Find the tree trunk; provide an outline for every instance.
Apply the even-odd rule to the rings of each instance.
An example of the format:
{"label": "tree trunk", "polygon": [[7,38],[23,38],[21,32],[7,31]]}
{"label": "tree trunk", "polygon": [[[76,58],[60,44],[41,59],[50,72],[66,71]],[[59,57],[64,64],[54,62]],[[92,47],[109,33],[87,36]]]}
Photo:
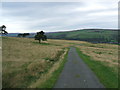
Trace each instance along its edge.
{"label": "tree trunk", "polygon": [[41,39],[39,39],[39,43],[41,43]]}

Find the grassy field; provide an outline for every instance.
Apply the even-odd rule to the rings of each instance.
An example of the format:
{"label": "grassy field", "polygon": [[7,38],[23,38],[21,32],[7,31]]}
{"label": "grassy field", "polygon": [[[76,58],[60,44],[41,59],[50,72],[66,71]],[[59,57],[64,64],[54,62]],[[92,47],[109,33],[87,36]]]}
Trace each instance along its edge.
{"label": "grassy field", "polygon": [[97,44],[87,43],[88,42],[81,44],[78,46],[76,46],[77,48],[78,53],[80,56],[84,61],[95,73],[98,77],[101,82],[106,88],[118,88],[118,45],[104,44]]}
{"label": "grassy field", "polygon": [[[115,88],[118,83],[115,80],[114,84],[113,84],[111,81],[109,85],[108,82],[110,80],[106,80],[108,79],[114,80],[112,79],[119,77],[117,76],[118,72],[118,45],[108,44],[94,44],[82,41],[61,40],[56,40],[48,39],[48,41],[45,41],[40,44],[36,41],[34,39],[26,38],[7,37],[3,37],[3,43],[2,54],[3,62],[2,60],[3,68],[3,86],[4,88],[9,87],[16,88],[27,88],[25,87],[34,88],[50,88],[54,86],[54,84],[63,68],[64,64],[66,61],[66,59],[65,59],[67,55],[68,47],[72,46],[77,47],[77,50],[80,51],[82,56],[82,53],[89,57],[91,57],[86,60],[86,58],[84,58],[87,63],[87,61],[90,62],[86,64],[88,64],[91,63],[90,68],[93,68],[98,64],[98,66],[96,69],[96,71],[92,69],[95,73],[97,70],[100,74],[102,69],[103,70],[105,69],[101,67],[106,67],[111,70],[105,71],[102,73],[106,73],[105,75],[106,77],[101,76],[103,77],[102,78],[98,76],[101,81],[105,80],[107,82],[102,82],[108,87],[114,87],[114,85],[115,84]],[[95,62],[93,61],[98,61],[101,63],[100,64]],[[109,73],[112,73],[110,76]],[[110,78],[106,78],[107,76]]]}
{"label": "grassy field", "polygon": [[14,87],[12,88],[19,87],[28,87],[33,85],[31,84],[37,82],[38,78],[39,80],[41,76],[49,71],[50,68],[58,61],[59,61],[60,56],[65,52],[64,50],[64,46],[54,45],[47,42],[44,42],[44,43],[40,45],[38,42],[33,39],[21,38],[4,37],[3,40],[3,75],[3,87]]}
{"label": "grassy field", "polygon": [[67,51],[64,56],[63,62],[62,60],[55,64],[56,66],[54,67],[59,67],[55,70],[53,71],[55,72],[53,72],[48,80],[41,84],[39,84],[37,88],[53,88],[55,84],[58,79],[58,78],[64,67],[64,65],[67,61],[68,51]]}
{"label": "grassy field", "polygon": [[93,60],[97,60],[98,61],[104,62],[104,66],[105,64],[106,66],[114,68],[114,69],[117,73],[118,69],[118,45],[108,44],[95,44],[84,42],[86,43],[83,43],[77,46],[83,53],[84,54],[90,56]]}
{"label": "grassy field", "polygon": [[49,33],[47,35],[48,38],[55,39],[63,39],[74,40],[87,41],[96,43],[100,43],[104,42],[108,43],[112,42],[110,43],[114,43],[118,42],[118,31],[116,30],[112,30],[98,29],[85,29],[81,30],[71,31],[63,32]]}
{"label": "grassy field", "polygon": [[91,57],[82,53],[77,47],[77,51],[79,55],[84,61],[91,69],[97,76],[102,84],[107,88],[118,88],[118,75],[114,70],[114,69],[105,65],[104,66],[104,62],[102,62],[95,60],[91,59]]}
{"label": "grassy field", "polygon": [[[118,30],[110,29],[82,29],[80,30],[67,31],[59,32],[55,32],[47,33],[46,31],[47,38],[52,39],[58,39],[71,40],[75,40],[86,41],[94,43],[111,43],[118,44],[119,37],[118,36]],[[17,35],[20,33],[9,33],[8,36],[12,36],[17,37]],[[34,37],[36,33],[30,33],[30,35],[26,37],[29,37],[34,38]]]}

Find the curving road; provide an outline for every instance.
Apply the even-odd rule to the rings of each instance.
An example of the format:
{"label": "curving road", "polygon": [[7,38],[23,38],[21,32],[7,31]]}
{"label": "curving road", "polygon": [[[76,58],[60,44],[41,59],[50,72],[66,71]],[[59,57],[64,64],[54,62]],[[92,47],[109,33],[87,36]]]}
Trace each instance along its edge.
{"label": "curving road", "polygon": [[67,61],[63,70],[59,77],[59,78],[54,87],[55,88],[103,88],[105,87],[101,84],[96,76],[91,70],[83,61],[79,56],[77,53],[75,48],[73,47],[71,47],[68,53],[68,61]]}

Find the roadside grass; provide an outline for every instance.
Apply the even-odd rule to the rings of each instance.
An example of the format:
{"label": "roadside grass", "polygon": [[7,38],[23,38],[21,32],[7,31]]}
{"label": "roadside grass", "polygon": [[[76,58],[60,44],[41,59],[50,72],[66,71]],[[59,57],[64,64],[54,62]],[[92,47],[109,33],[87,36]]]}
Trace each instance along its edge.
{"label": "roadside grass", "polygon": [[107,88],[118,88],[118,75],[117,77],[118,74],[113,71],[115,70],[111,67],[106,66],[102,63],[104,62],[93,60],[90,56],[83,54],[82,50],[81,52],[79,48],[76,48],[77,51],[79,55],[84,61],[92,70],[97,76],[99,79],[102,84],[103,82],[103,85]]}
{"label": "roadside grass", "polygon": [[47,82],[45,82],[36,88],[53,88],[55,84],[58,79],[59,76],[62,71],[67,60],[68,53],[69,49],[66,54],[65,54],[63,59],[58,68],[52,73],[51,77],[47,80],[45,81]]}
{"label": "roadside grass", "polygon": [[98,43],[100,44],[96,44],[85,42],[87,43],[81,43],[78,45],[75,46],[80,49],[83,53],[84,54],[90,56],[91,56],[92,59],[98,61],[103,62],[104,65],[108,67],[114,68],[114,71],[117,72],[118,72],[118,45],[108,44],[102,44]]}

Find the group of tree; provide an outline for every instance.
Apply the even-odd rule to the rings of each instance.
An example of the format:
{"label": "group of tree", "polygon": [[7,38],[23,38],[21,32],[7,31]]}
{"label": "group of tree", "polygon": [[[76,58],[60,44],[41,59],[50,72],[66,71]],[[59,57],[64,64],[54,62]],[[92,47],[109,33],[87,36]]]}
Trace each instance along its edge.
{"label": "group of tree", "polygon": [[[36,38],[34,39],[39,41],[40,44],[42,39],[42,41],[47,41],[47,37],[43,31],[39,31],[41,32],[37,32],[37,33],[34,38]],[[6,26],[4,25],[3,24],[0,28],[0,34],[4,34],[7,35],[8,33],[6,30]],[[18,37],[25,37],[31,35],[28,33],[22,33],[18,34]]]}
{"label": "group of tree", "polygon": [[[43,31],[39,31],[41,32],[37,32],[34,38],[36,38],[34,39],[39,41],[40,44],[42,39],[42,41],[47,41],[47,37]],[[31,35],[28,33],[22,33],[24,34],[21,33],[17,35],[19,36],[17,37],[25,37]]]}
{"label": "group of tree", "polygon": [[28,33],[22,33],[24,34],[21,33],[17,35],[19,36],[17,37],[25,37],[31,35]]}
{"label": "group of tree", "polygon": [[6,30],[6,26],[4,25],[3,24],[0,28],[0,34],[4,34],[7,35],[8,33]]}

